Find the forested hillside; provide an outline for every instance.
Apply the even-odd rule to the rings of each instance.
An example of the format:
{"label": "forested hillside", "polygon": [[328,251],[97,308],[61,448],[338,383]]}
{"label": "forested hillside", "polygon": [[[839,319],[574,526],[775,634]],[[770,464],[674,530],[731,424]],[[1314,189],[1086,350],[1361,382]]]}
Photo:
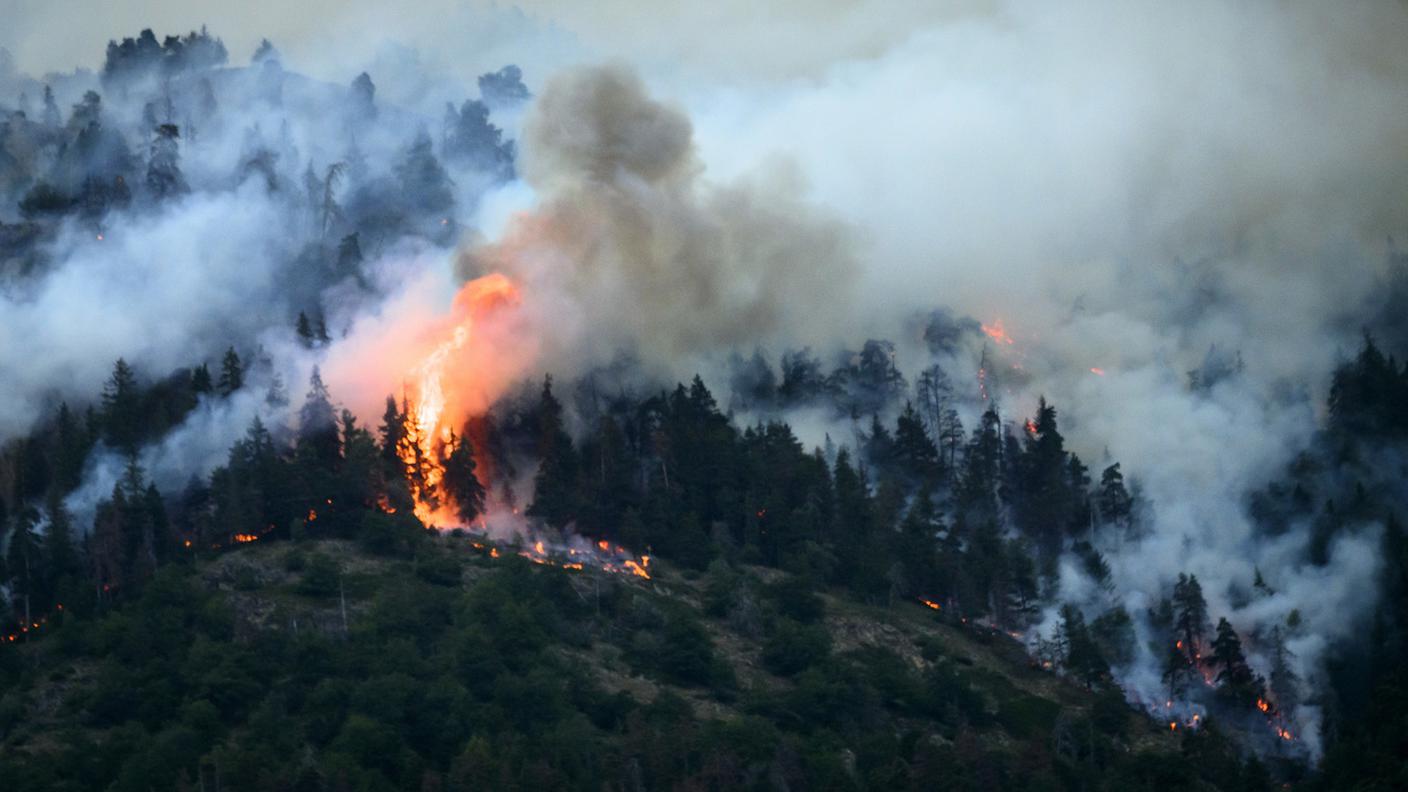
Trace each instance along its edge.
{"label": "forested hillside", "polygon": [[[386,63],[389,92],[364,70],[336,83],[298,73],[267,39],[241,64],[204,29],[160,39],[150,30],[109,43],[99,70],[28,76],[0,55],[0,344],[0,778],[5,789],[373,790],[576,789],[1332,790],[1408,788],[1408,453],[1408,338],[1402,324],[1408,256],[1374,247],[1373,282],[1280,340],[1258,332],[1295,311],[1248,300],[1265,290],[1240,228],[1075,259],[1121,262],[1109,285],[1063,271],[1055,286],[988,294],[913,288],[904,311],[863,298],[861,236],[787,176],[713,177],[686,109],[624,64],[575,68],[548,79],[508,64],[477,76],[477,94],[401,52]],[[1350,254],[1291,235],[1298,247],[1273,270],[1305,295],[1326,292],[1307,276]],[[1221,238],[1232,252],[1182,259]],[[982,321],[1004,299],[1020,312]],[[1025,258],[1068,254],[1054,243]]]}

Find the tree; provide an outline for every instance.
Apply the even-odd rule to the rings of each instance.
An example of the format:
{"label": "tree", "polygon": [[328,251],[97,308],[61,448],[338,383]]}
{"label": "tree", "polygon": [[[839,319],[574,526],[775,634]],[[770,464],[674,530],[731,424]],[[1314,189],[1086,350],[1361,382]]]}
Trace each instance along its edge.
{"label": "tree", "polygon": [[486,493],[476,474],[476,466],[473,446],[463,434],[457,436],[452,433],[442,450],[444,471],[442,480],[445,493],[464,525],[471,525],[484,511]]}
{"label": "tree", "polygon": [[74,545],[71,519],[61,497],[54,490],[49,497],[46,507],[48,519],[44,537],[44,554],[51,579],[56,582],[63,577],[79,574],[79,559]]}
{"label": "tree", "polygon": [[198,396],[204,394],[211,392],[213,389],[213,381],[207,364],[203,362],[192,370],[191,379],[191,391]]}
{"label": "tree", "polygon": [[315,365],[309,380],[309,388],[303,405],[300,409],[299,452],[306,452],[319,463],[329,469],[335,468],[340,457],[341,451],[335,410],[331,402],[330,395],[321,377],[319,368]]}
{"label": "tree", "polygon": [[34,508],[21,506],[11,519],[6,551],[6,565],[11,572],[11,583],[18,587],[18,594],[23,603],[25,625],[32,624],[32,601],[35,596],[41,570],[40,561],[40,539],[35,530],[39,515]]}
{"label": "tree", "polygon": [[1208,620],[1207,605],[1196,577],[1180,573],[1173,593],[1174,625],[1175,631],[1180,637],[1177,645],[1191,664],[1201,660],[1200,646],[1209,624]]}
{"label": "tree", "polygon": [[325,238],[335,223],[343,219],[343,212],[336,200],[336,191],[344,173],[347,167],[344,162],[336,162],[329,165],[322,181],[322,193],[319,211],[319,233],[321,238]]}
{"label": "tree", "polygon": [[106,384],[102,396],[102,420],[106,438],[111,445],[130,452],[134,451],[143,434],[143,424],[139,391],[134,370],[120,357],[114,365],[113,372]]}
{"label": "tree", "polygon": [[243,386],[244,374],[242,363],[234,348],[230,346],[224,355],[221,365],[221,371],[218,383],[218,388],[221,395],[228,397]]}
{"label": "tree", "polygon": [[1105,468],[1101,475],[1098,504],[1101,521],[1107,524],[1127,526],[1132,514],[1132,499],[1126,488],[1119,464],[1115,463]]}
{"label": "tree", "polygon": [[1273,629],[1271,637],[1271,668],[1269,678],[1270,691],[1279,712],[1286,716],[1293,713],[1300,703],[1299,688],[1299,679],[1292,666],[1294,656],[1287,647],[1283,629],[1279,625]]}
{"label": "tree", "polygon": [[61,118],[61,114],[54,97],[51,87],[46,84],[44,88],[42,122],[46,127],[53,128],[59,127],[62,122]]}
{"label": "tree", "polygon": [[406,415],[398,409],[394,396],[388,395],[386,399],[386,406],[379,431],[380,439],[380,452],[383,459],[391,466],[398,467],[400,463],[399,451],[405,432]]}
{"label": "tree", "polygon": [[496,71],[480,75],[477,80],[482,100],[490,109],[511,109],[526,102],[531,96],[523,82],[521,70],[518,66],[509,64]]}
{"label": "tree", "polygon": [[464,103],[457,113],[451,105],[447,107],[446,123],[449,127],[445,149],[448,156],[463,162],[478,170],[491,174],[498,180],[507,181],[514,177],[514,160],[515,148],[512,141],[503,141],[502,130],[489,122],[489,109],[483,101],[469,100]]}
{"label": "tree", "polygon": [[1264,701],[1264,685],[1246,662],[1239,637],[1226,618],[1220,618],[1216,628],[1216,635],[1212,643],[1213,652],[1211,658],[1214,667],[1221,668],[1216,678],[1223,692],[1236,703],[1250,707],[1255,701]]}
{"label": "tree", "polygon": [[295,330],[300,344],[306,349],[311,349],[315,344],[316,340],[311,325],[305,312],[300,311],[297,318]]}
{"label": "tree", "polygon": [[352,81],[349,97],[353,117],[362,120],[374,120],[378,112],[375,103],[375,87],[370,77],[366,72],[362,72]]}
{"label": "tree", "polygon": [[70,492],[79,485],[82,472],[91,444],[91,438],[81,425],[80,420],[73,414],[65,401],[60,406],[55,423],[56,442],[54,471],[55,481],[62,493]]}
{"label": "tree", "polygon": [[974,430],[966,450],[964,471],[959,483],[957,500],[962,513],[970,519],[982,521],[996,516],[998,503],[997,496],[1001,473],[1002,453],[1002,441],[1000,431],[1000,419],[995,406],[990,403]]}
{"label": "tree", "polygon": [[897,419],[895,438],[895,456],[899,467],[914,481],[936,481],[941,468],[941,464],[938,450],[926,431],[923,420],[910,402],[906,402],[904,410]]}
{"label": "tree", "polygon": [[266,38],[262,38],[257,48],[251,57],[251,64],[257,64],[262,63],[267,60],[272,60],[276,61],[280,59],[280,55],[272,43]]}
{"label": "tree", "polygon": [[150,157],[146,177],[147,188],[159,202],[184,193],[189,190],[179,167],[179,129],[175,124],[163,123],[156,127],[155,134],[150,149]]}
{"label": "tree", "polygon": [[421,217],[443,218],[452,209],[454,202],[451,179],[434,155],[431,138],[422,130],[415,138],[394,168],[401,192],[401,199],[410,211]]}
{"label": "tree", "polygon": [[1110,668],[1099,647],[1091,637],[1081,612],[1069,603],[1061,607],[1061,629],[1066,647],[1065,666],[1066,670],[1085,684],[1088,689],[1108,677]]}
{"label": "tree", "polygon": [[574,486],[577,460],[571,439],[564,430],[562,405],[552,393],[552,380],[549,375],[544,382],[536,412],[537,421],[536,444],[539,467],[534,479],[534,500],[527,513],[541,518],[549,524],[559,528],[574,518],[575,509]]}

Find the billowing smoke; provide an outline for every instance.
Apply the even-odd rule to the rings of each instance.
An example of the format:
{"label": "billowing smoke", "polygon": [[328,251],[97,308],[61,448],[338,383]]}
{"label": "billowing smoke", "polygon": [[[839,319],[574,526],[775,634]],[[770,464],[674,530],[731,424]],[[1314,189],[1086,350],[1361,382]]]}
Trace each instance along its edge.
{"label": "billowing smoke", "polygon": [[571,372],[605,362],[624,348],[653,363],[684,359],[696,366],[703,353],[785,337],[827,340],[827,322],[845,307],[856,265],[845,228],[800,201],[797,186],[773,174],[728,184],[710,183],[695,150],[692,126],[683,110],[649,97],[639,77],[623,66],[585,68],[559,75],[547,84],[526,122],[522,174],[535,193],[534,207],[511,218],[499,240],[470,246],[458,263],[465,276],[500,270],[523,281],[546,332],[549,368]]}
{"label": "billowing smoke", "polygon": [[[1275,477],[1322,429],[1329,371],[1381,317],[1395,279],[1388,238],[1408,236],[1408,14],[1400,3],[1330,8],[1316,4],[1061,5],[1004,1],[943,10],[904,3],[904,26],[874,24],[892,4],[859,4],[840,33],[790,5],[765,27],[739,20],[730,34],[708,37],[659,17],[647,37],[579,19],[582,51],[633,62],[536,73],[532,104],[481,116],[455,73],[435,73],[440,58],[376,41],[355,57],[350,46],[308,67],[336,84],[302,77],[275,56],[205,75],[224,104],[208,113],[200,80],[142,76],[102,99],[113,128],[142,129],[130,153],[144,170],[158,147],[144,116],[178,124],[187,196],[172,204],[117,207],[103,223],[68,220],[41,237],[7,206],[0,238],[14,241],[0,286],[0,441],[23,434],[59,400],[93,393],[120,355],[151,379],[238,348],[248,358],[262,346],[297,401],[313,361],[323,362],[333,392],[367,423],[402,382],[362,361],[421,343],[463,280],[500,271],[521,283],[519,367],[494,372],[495,394],[529,373],[583,374],[629,351],[655,376],[684,376],[761,345],[805,372],[808,344],[823,363],[893,359],[910,379],[936,361],[949,371],[968,427],[991,399],[1018,426],[1043,393],[1058,407],[1062,432],[1094,472],[1115,461],[1142,487],[1143,529],[1093,537],[1111,567],[1111,588],[1097,586],[1072,553],[1059,566],[1051,597],[1097,614],[1118,605],[1134,615],[1140,652],[1117,671],[1132,697],[1149,704],[1164,698],[1147,618],[1182,572],[1198,575],[1214,618],[1225,615],[1246,638],[1254,666],[1265,672],[1268,636],[1285,631],[1305,700],[1293,728],[1316,749],[1317,690],[1329,646],[1356,634],[1374,602],[1377,524],[1356,525],[1326,549],[1326,564],[1306,562],[1313,526],[1297,519],[1276,537],[1257,531],[1245,496]],[[0,160],[5,189],[22,196],[35,185],[12,173],[65,173],[63,155],[30,127],[47,112],[42,85],[52,84],[64,119],[100,81],[89,72],[33,79],[0,57],[0,105],[25,92],[25,120],[9,114]],[[143,459],[161,483],[209,468],[255,413],[282,420],[259,392],[224,405],[201,405],[175,434],[149,446]],[[808,443],[852,441],[850,417],[800,399],[750,408],[789,414]],[[429,45],[456,35],[364,7],[348,17]],[[118,455],[98,458],[76,504],[105,494],[121,467]],[[322,315],[331,338],[313,350],[292,341],[298,312]],[[291,50],[309,59],[325,40],[290,22]],[[913,319],[943,305],[956,317],[928,339]],[[536,42],[559,36],[520,19],[492,28]],[[767,382],[779,357],[761,358],[748,383]],[[893,413],[909,392],[875,401],[876,412]],[[443,182],[424,153],[448,152]],[[364,67],[380,90],[351,87]],[[1000,322],[1007,344],[982,334]],[[1049,634],[1053,611],[1028,636]]]}

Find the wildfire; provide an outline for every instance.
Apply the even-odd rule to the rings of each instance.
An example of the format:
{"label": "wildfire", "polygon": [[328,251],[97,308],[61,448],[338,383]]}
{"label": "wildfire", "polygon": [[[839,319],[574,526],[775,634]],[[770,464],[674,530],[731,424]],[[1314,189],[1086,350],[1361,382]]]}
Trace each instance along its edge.
{"label": "wildfire", "polygon": [[1014,345],[1014,340],[1008,335],[1003,326],[1002,319],[997,319],[992,325],[982,324],[981,331],[997,343],[1007,345]]}
{"label": "wildfire", "polygon": [[236,534],[232,537],[236,543],[248,543],[256,541],[260,539],[260,536],[256,534]]}
{"label": "wildfire", "polygon": [[1093,374],[1100,376],[1104,376],[1105,372],[1102,368],[1096,367],[1092,367],[1088,370]]}
{"label": "wildfire", "polygon": [[397,453],[406,468],[416,516],[427,526],[452,526],[461,522],[448,494],[444,490],[445,460],[454,442],[454,422],[464,417],[463,412],[477,405],[466,403],[466,394],[459,392],[452,377],[457,367],[465,363],[462,357],[480,358],[490,350],[477,348],[476,326],[497,308],[518,303],[518,289],[503,275],[493,274],[468,282],[456,296],[452,323],[447,337],[440,341],[411,369],[406,387],[406,431]]}
{"label": "wildfire", "polygon": [[1268,713],[1270,709],[1270,703],[1263,699],[1257,698],[1256,705],[1259,710],[1264,713]]}
{"label": "wildfire", "polygon": [[943,610],[939,603],[923,598],[919,598],[919,602],[920,602],[929,608],[936,611]]}

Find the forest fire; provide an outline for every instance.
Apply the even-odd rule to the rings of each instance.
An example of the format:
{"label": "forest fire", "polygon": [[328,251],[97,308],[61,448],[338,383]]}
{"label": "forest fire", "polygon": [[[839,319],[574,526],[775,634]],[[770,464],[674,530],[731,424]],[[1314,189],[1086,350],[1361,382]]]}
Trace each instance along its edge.
{"label": "forest fire", "polygon": [[502,308],[519,302],[518,288],[503,275],[493,274],[467,282],[455,297],[453,310],[448,324],[439,328],[443,336],[410,371],[403,398],[406,413],[405,432],[396,450],[405,467],[417,518],[428,527],[461,525],[464,521],[445,483],[447,464],[463,442],[455,434],[454,425],[475,411],[483,411],[497,393],[488,392],[488,383],[478,383],[468,392],[458,385],[465,381],[455,376],[456,370],[491,360],[496,353],[492,338],[481,337],[478,326]]}
{"label": "forest fire", "polygon": [[[649,570],[651,558],[648,554],[637,558],[620,545],[612,545],[603,539],[594,545],[586,544],[578,537],[575,544],[561,545],[551,545],[540,539],[533,542],[531,546],[519,551],[518,555],[538,564],[576,571],[585,570],[588,565],[606,572],[650,580],[652,576]],[[490,558],[502,557],[498,548],[483,541],[476,540],[471,543],[475,549],[488,552]]]}
{"label": "forest fire", "polygon": [[1005,331],[1002,320],[998,319],[992,324],[981,324],[981,331],[998,344],[1009,345],[1013,345],[1014,341],[1010,335]]}

